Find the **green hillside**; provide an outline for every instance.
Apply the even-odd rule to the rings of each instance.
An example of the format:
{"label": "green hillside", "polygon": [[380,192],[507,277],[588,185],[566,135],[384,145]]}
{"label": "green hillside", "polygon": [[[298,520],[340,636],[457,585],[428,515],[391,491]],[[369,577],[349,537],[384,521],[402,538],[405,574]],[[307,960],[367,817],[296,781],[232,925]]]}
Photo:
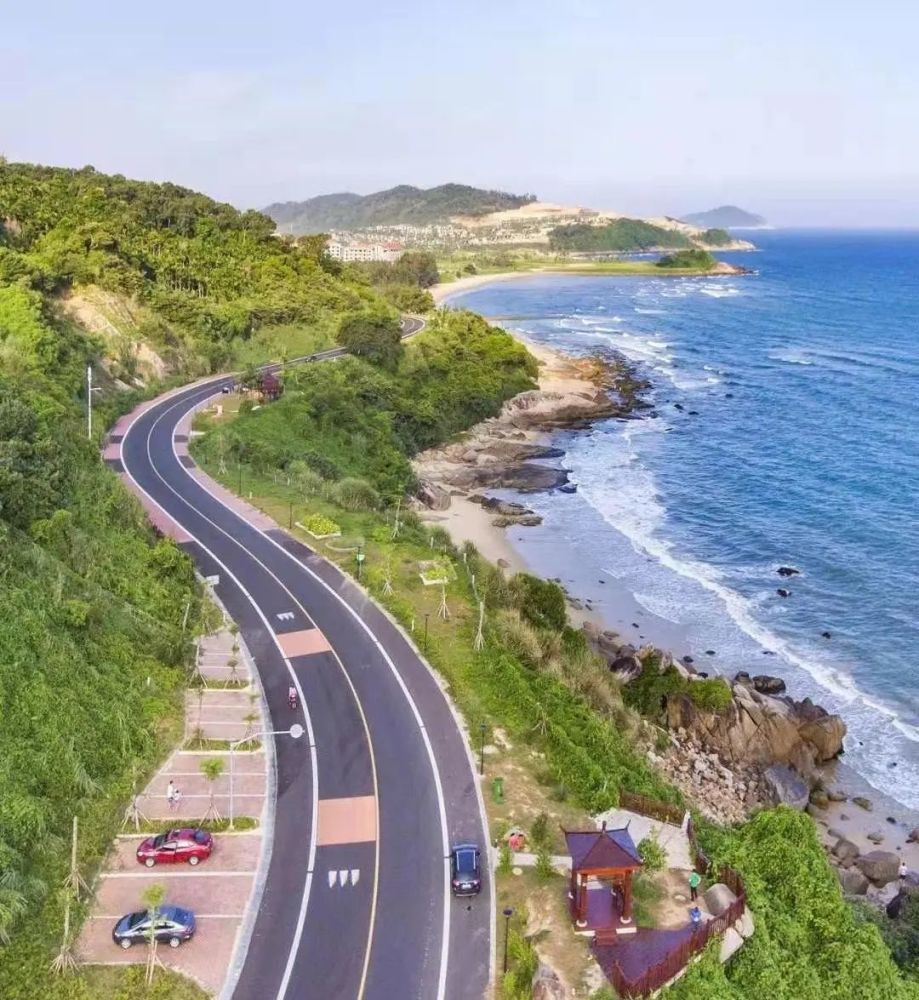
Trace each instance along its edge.
{"label": "green hillside", "polygon": [[592,225],[579,223],[555,227],[549,234],[550,248],[560,252],[620,252],[662,249],[687,249],[693,246],[692,241],[681,232],[663,228],[641,220],[622,218],[603,225]]}
{"label": "green hillside", "polygon": [[288,202],[269,205],[263,212],[277,223],[279,232],[296,235],[323,232],[333,229],[360,229],[372,226],[406,224],[423,225],[446,220],[454,216],[481,216],[493,212],[517,208],[535,200],[535,195],[517,195],[451,183],[428,189],[404,185],[364,196],[348,193],[323,195],[300,202]]}
{"label": "green hillside", "polygon": [[137,336],[171,359],[171,369],[192,373],[216,371],[234,359],[241,345],[273,327],[301,325],[330,330],[340,312],[357,308],[375,296],[368,288],[349,285],[325,269],[328,265],[315,241],[297,247],[273,237],[273,221],[255,211],[242,212],[177,185],[145,183],[102,174],[89,167],[78,170],[0,163],[0,281],[35,290],[48,299],[88,285],[115,293],[141,306]]}

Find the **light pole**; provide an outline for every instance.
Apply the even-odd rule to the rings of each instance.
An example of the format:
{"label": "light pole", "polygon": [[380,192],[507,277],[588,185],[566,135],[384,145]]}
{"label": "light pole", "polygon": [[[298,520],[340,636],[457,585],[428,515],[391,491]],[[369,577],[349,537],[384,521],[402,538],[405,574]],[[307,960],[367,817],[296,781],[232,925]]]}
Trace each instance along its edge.
{"label": "light pole", "polygon": [[505,934],[504,945],[503,968],[504,973],[507,973],[508,963],[508,950],[509,928],[509,923],[510,919],[513,914],[513,908],[509,907],[505,907],[503,910],[503,914],[505,918]]}
{"label": "light pole", "polygon": [[235,763],[235,750],[241,744],[253,740],[271,736],[288,735],[294,739],[299,739],[304,734],[304,727],[298,723],[294,723],[289,729],[273,731],[262,731],[241,739],[231,742],[229,746],[230,754],[229,810],[229,829],[234,829],[234,785]]}
{"label": "light pole", "polygon": [[484,754],[485,736],[487,727],[485,721],[480,724],[480,753],[479,770],[480,776],[484,774]]}
{"label": "light pole", "polygon": [[94,392],[101,391],[101,387],[93,387],[92,382],[92,365],[88,363],[86,373],[87,401],[87,435],[89,440],[92,440],[92,395]]}
{"label": "light pole", "polygon": [[426,612],[424,616],[425,621],[424,634],[424,651],[426,655],[428,648],[428,630],[429,612]]}

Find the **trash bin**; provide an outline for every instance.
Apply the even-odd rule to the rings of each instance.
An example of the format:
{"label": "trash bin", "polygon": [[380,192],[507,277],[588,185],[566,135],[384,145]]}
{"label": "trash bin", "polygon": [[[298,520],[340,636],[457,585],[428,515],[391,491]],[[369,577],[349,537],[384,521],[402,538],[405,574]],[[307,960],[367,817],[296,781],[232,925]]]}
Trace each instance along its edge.
{"label": "trash bin", "polygon": [[492,792],[493,800],[498,803],[503,802],[503,777],[495,777],[492,781]]}

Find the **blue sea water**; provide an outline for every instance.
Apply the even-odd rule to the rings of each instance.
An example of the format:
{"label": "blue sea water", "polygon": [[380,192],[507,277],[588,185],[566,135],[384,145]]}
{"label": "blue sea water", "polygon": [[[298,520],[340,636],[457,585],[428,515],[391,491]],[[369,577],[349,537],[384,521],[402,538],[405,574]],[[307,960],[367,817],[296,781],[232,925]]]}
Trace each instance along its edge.
{"label": "blue sea water", "polygon": [[[636,363],[651,381],[655,416],[638,421],[606,421],[587,431],[560,435],[578,493],[526,498],[546,519],[546,526],[568,540],[570,560],[601,567],[628,587],[647,610],[684,627],[696,662],[728,672],[742,669],[784,676],[794,697],[809,696],[847,720],[846,760],[873,785],[914,809],[919,803],[919,233],[782,231],[754,234],[759,252],[724,256],[755,269],[755,275],[709,278],[533,276],[480,288],[449,300],[496,318],[534,340],[572,354],[617,351]],[[780,565],[795,566],[802,574],[786,580],[775,573]]]}

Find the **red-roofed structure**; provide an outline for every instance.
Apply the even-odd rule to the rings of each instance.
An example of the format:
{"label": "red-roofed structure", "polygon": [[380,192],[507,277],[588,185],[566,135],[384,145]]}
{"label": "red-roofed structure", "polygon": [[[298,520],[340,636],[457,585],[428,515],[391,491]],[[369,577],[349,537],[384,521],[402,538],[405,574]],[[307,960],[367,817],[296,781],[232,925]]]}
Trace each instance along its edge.
{"label": "red-roofed structure", "polygon": [[582,831],[564,831],[568,850],[572,860],[569,896],[569,907],[577,927],[598,931],[617,929],[621,932],[632,930],[632,874],[643,865],[627,827],[607,830],[605,822],[600,830]]}

